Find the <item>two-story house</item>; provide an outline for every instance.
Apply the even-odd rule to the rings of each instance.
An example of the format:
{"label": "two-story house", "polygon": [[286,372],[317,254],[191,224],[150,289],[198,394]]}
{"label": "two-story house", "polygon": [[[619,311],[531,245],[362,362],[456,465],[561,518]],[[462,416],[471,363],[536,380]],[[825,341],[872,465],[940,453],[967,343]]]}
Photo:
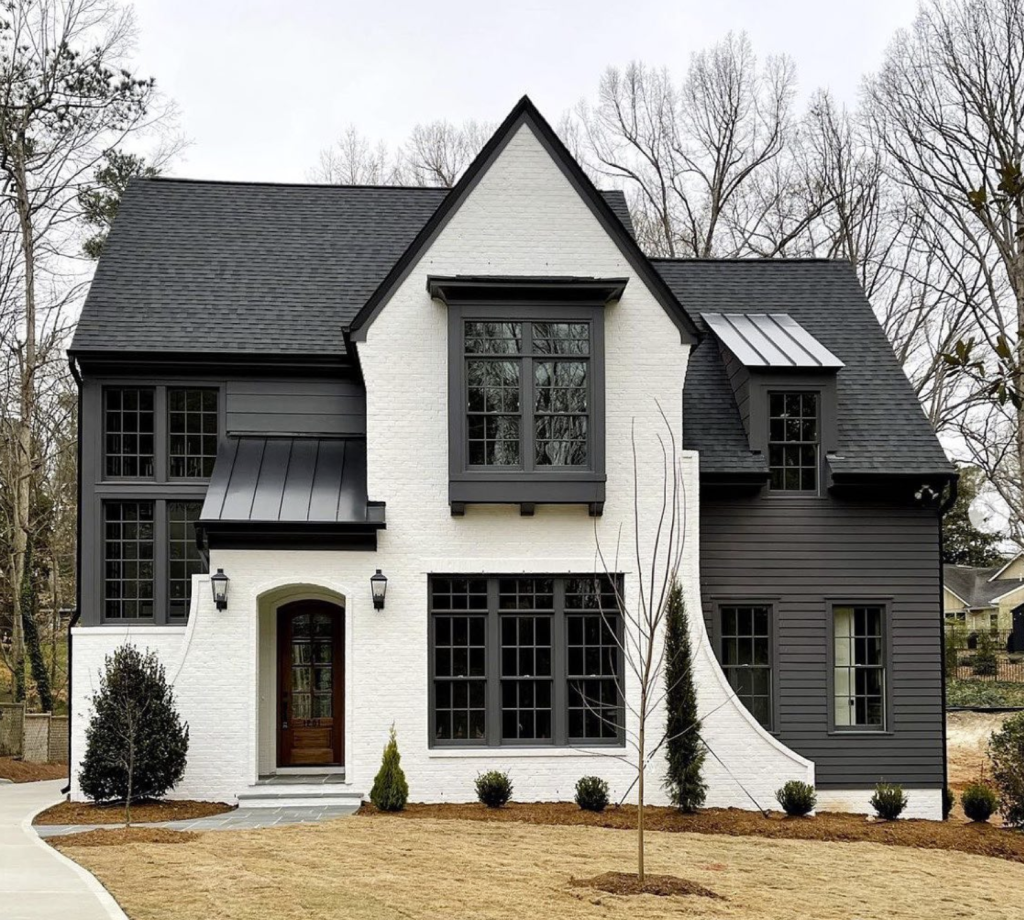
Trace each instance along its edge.
{"label": "two-story house", "polygon": [[864,810],[878,780],[904,783],[913,815],[939,817],[944,780],[939,539],[941,504],[955,478],[848,264],[830,261],[649,260],[636,244],[622,193],[598,191],[532,104],[523,98],[452,190],[153,180],[132,182],[98,267],[70,353],[81,391],[79,620],[72,631],[72,792],[103,656],[125,641],[158,652],[192,736],[187,771],[176,795],[260,804],[357,798],[369,790],[390,725],[395,724],[413,801],[471,801],[475,775],[489,768],[509,769],[521,800],[569,799],[580,775],[601,774],[623,796],[635,778],[628,741],[638,688],[623,659],[617,588],[632,606],[644,574],[634,555],[609,552],[627,536],[646,540],[661,505],[666,424],[677,443],[685,507],[680,575],[691,625],[711,805],[772,806],[774,791],[790,778],[816,783],[821,807]]}

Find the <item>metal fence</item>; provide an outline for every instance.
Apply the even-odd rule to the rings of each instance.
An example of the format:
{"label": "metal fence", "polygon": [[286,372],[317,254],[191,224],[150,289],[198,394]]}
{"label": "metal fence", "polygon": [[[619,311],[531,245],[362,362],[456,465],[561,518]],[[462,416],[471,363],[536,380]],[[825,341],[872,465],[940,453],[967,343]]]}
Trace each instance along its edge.
{"label": "metal fence", "polygon": [[[946,652],[949,676],[961,680],[994,681],[1024,683],[1024,650],[1015,649],[1014,635],[1012,631],[991,630],[968,630],[960,627],[946,630]],[[955,655],[955,668],[947,659]]]}

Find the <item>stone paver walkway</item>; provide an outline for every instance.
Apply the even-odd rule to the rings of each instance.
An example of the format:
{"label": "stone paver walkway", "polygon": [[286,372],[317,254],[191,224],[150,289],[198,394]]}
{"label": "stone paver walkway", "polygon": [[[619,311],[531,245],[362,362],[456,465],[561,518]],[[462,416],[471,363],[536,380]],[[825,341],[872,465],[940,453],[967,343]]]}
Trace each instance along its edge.
{"label": "stone paver walkway", "polygon": [[60,789],[65,782],[57,781],[0,785],[0,916],[5,920],[128,920],[115,901],[89,873],[41,841],[31,827],[31,818],[39,811],[61,801]]}
{"label": "stone paver walkway", "polygon": [[[166,822],[148,822],[137,826],[168,828],[173,830],[194,831],[246,830],[278,826],[314,823],[352,815],[358,809],[356,805],[323,806],[239,808],[223,814],[197,819]],[[34,829],[42,837],[52,837],[98,829],[115,827],[123,825],[55,825],[51,826],[38,826]]]}

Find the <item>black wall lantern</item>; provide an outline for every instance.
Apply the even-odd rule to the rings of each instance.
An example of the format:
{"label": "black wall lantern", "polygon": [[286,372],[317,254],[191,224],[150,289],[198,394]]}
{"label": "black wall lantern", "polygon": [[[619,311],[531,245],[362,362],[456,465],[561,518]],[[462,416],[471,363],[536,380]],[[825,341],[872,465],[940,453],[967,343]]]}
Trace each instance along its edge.
{"label": "black wall lantern", "polygon": [[217,610],[225,610],[227,607],[227,596],[229,579],[224,572],[222,568],[218,568],[216,573],[211,578],[211,584],[213,597]]}
{"label": "black wall lantern", "polygon": [[387,584],[387,577],[383,575],[380,569],[377,569],[375,574],[370,579],[371,589],[374,609],[379,610],[384,609]]}

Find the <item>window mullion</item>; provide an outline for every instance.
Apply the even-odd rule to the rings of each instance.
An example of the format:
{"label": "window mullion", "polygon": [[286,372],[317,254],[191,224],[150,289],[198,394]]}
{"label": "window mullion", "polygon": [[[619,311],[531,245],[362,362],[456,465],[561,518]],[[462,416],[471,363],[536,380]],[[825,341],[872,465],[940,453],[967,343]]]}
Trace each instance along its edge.
{"label": "window mullion", "polygon": [[153,589],[154,605],[154,623],[165,626],[169,621],[169,592],[168,587],[169,557],[168,502],[164,500],[154,501],[154,585]]}
{"label": "window mullion", "polygon": [[552,639],[552,741],[555,746],[566,746],[568,742],[567,642],[568,638],[565,614],[565,579],[554,579],[553,587],[554,595],[554,609],[551,633]]}
{"label": "window mullion", "polygon": [[167,435],[168,421],[167,386],[156,386],[154,397],[154,477],[156,482],[165,483],[168,479],[168,439]]}
{"label": "window mullion", "polygon": [[486,737],[488,746],[499,746],[501,739],[501,688],[500,665],[500,623],[498,609],[498,578],[489,578],[487,582],[487,603],[488,609],[486,634],[487,652],[487,690],[486,697],[487,715],[486,719],[487,723]]}
{"label": "window mullion", "polygon": [[[522,357],[521,368],[521,384],[522,400],[521,411],[522,415],[521,426],[522,463],[524,471],[532,472],[535,468],[535,414],[534,373],[532,349],[532,332],[529,338],[532,350]],[[524,334],[524,349],[526,346],[526,338]],[[532,329],[532,325],[527,323],[526,326]]]}

